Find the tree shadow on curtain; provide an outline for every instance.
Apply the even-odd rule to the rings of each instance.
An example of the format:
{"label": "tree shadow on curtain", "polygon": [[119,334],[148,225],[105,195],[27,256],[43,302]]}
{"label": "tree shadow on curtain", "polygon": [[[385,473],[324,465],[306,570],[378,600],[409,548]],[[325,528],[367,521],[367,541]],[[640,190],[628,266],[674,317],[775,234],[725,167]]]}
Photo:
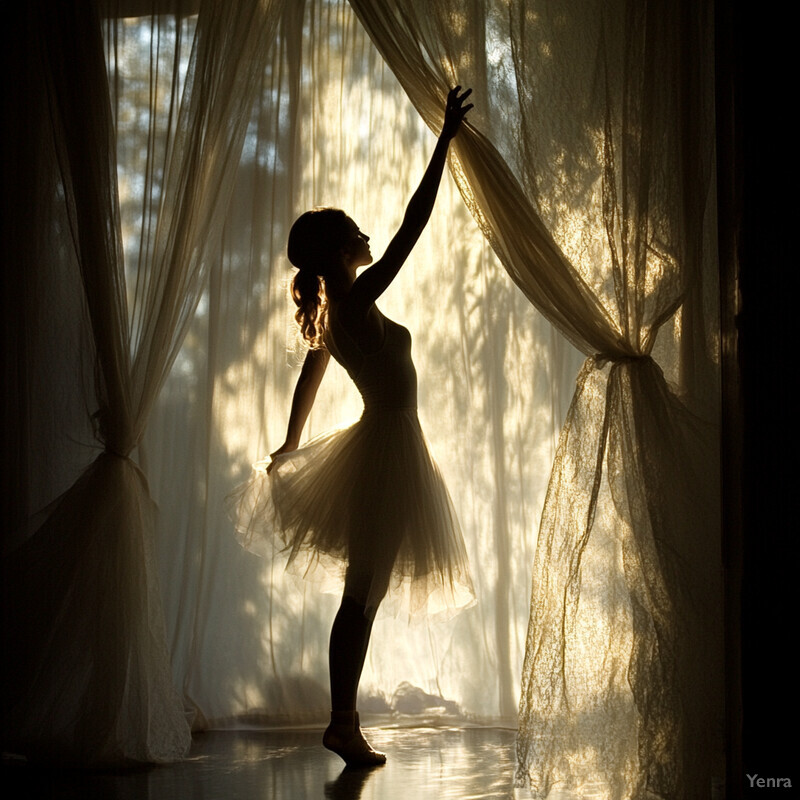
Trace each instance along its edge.
{"label": "tree shadow on curtain", "polygon": [[[210,284],[147,433],[144,448],[154,494],[161,507],[160,561],[175,676],[204,724],[324,722],[330,709],[319,687],[327,686],[326,642],[338,599],[286,578],[280,558],[258,559],[238,549],[222,500],[282,438],[301,350],[296,349],[286,283],[291,274],[284,252],[286,231],[297,213],[318,203],[344,206],[380,247],[396,229],[434,140],[345,2],[325,2],[288,5],[249,128],[218,261]],[[420,416],[456,503],[469,544],[480,605],[448,623],[414,625],[389,617],[376,626],[359,705],[374,720],[452,724],[487,722],[514,726],[529,602],[528,569],[533,553],[529,534],[541,506],[559,427],[579,363],[574,352],[513,288],[452,185],[444,184],[430,226],[381,308],[411,327],[420,382]],[[360,402],[346,375],[330,367],[310,421],[309,435],[358,418]],[[171,497],[189,498],[186,506],[174,506]]]}

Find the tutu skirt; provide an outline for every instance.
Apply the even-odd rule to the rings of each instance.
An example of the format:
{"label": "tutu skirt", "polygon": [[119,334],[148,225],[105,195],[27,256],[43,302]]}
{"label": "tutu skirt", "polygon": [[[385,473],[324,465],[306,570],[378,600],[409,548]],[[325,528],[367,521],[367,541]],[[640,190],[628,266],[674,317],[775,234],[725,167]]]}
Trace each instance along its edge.
{"label": "tutu skirt", "polygon": [[365,412],[361,419],[350,427],[325,433],[295,451],[277,457],[271,472],[267,474],[268,459],[255,464],[250,480],[237,488],[227,500],[242,545],[263,556],[278,550],[288,554],[288,570],[320,583],[329,590],[340,589],[346,577],[346,590],[373,614],[385,596],[384,608],[396,614],[406,610],[412,615],[450,613],[475,603],[464,543],[452,502],[438,468],[430,456],[415,409],[383,409]]}

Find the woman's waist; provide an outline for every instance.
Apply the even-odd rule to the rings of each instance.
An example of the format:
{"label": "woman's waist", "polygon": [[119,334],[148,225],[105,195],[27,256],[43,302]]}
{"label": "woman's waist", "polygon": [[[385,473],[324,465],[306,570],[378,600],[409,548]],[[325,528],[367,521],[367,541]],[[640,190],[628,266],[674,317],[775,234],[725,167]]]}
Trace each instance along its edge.
{"label": "woman's waist", "polygon": [[364,404],[362,416],[377,414],[408,414],[417,415],[417,406],[416,397],[412,398],[372,398],[362,397]]}
{"label": "woman's waist", "polygon": [[415,380],[407,382],[377,382],[373,384],[367,383],[361,383],[358,387],[365,409],[396,409],[401,410],[406,409],[417,410],[417,385]]}

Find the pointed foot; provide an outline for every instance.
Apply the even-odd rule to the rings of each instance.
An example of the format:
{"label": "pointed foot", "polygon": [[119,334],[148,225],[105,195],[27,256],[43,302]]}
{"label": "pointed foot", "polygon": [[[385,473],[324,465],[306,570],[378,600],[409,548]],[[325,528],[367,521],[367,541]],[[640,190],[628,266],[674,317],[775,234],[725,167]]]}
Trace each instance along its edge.
{"label": "pointed foot", "polygon": [[357,714],[352,724],[348,722],[341,723],[332,721],[323,736],[323,746],[340,756],[349,767],[373,767],[383,765],[386,761],[386,755],[374,749],[365,738],[358,723]]}

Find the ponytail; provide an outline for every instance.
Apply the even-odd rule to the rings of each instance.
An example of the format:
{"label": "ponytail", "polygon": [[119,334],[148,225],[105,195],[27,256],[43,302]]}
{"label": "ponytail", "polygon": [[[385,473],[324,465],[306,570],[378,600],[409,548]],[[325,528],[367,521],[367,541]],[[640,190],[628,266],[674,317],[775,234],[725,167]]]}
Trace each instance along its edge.
{"label": "ponytail", "polygon": [[313,271],[301,269],[295,275],[292,281],[291,290],[292,297],[298,308],[295,314],[295,318],[300,328],[302,336],[309,344],[312,349],[319,349],[324,347],[323,339],[326,326],[327,304],[321,279]]}
{"label": "ponytail", "polygon": [[323,339],[326,327],[327,305],[323,281],[320,276],[324,276],[331,261],[346,243],[350,232],[348,225],[349,219],[343,210],[331,208],[316,208],[301,215],[293,224],[288,237],[287,254],[291,263],[299,270],[292,280],[291,291],[292,297],[298,308],[295,318],[300,327],[303,338],[308,342],[312,349],[324,348]]}

